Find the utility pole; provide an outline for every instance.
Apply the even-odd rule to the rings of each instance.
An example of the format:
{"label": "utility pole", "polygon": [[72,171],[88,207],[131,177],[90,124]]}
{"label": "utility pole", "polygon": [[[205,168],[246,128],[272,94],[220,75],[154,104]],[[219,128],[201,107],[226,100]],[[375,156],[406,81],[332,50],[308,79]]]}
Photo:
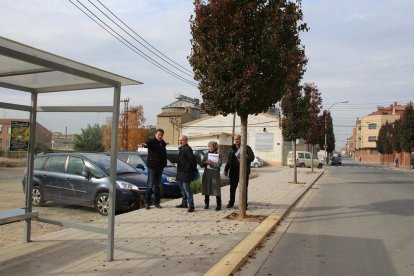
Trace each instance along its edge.
{"label": "utility pole", "polygon": [[130,98],[128,97],[120,101],[124,103],[123,122],[122,137],[122,141],[121,148],[124,150],[128,150],[128,110],[128,106]]}

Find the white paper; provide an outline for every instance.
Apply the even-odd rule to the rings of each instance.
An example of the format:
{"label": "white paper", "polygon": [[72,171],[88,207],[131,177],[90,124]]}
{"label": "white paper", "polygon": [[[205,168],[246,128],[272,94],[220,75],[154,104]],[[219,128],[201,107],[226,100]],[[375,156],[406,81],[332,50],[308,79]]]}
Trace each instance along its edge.
{"label": "white paper", "polygon": [[[217,163],[219,160],[219,154],[209,153],[208,154],[208,160],[210,160],[215,163]],[[208,164],[208,168],[211,168],[210,164],[209,166]]]}
{"label": "white paper", "polygon": [[239,157],[241,152],[240,153],[241,149],[240,147],[235,154],[236,157],[238,158]]}

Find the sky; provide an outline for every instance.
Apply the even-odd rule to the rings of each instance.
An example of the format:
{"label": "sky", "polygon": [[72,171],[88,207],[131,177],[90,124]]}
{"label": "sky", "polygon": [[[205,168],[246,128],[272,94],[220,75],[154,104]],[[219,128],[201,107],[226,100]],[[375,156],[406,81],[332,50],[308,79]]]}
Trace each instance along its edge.
{"label": "sky", "polygon": [[[138,49],[162,65],[179,74],[186,82],[165,72],[114,38],[78,9],[74,4],[85,9],[80,2],[106,22],[111,22],[89,2],[107,12],[97,0],[1,0],[0,19],[0,36],[92,66],[143,82],[143,85],[122,88],[121,99],[129,98],[129,106],[143,105],[147,125],[156,125],[156,117],[164,106],[173,102],[178,94],[201,99],[197,86],[191,76],[191,68],[187,58],[191,52],[191,37],[189,20],[194,8],[192,0],[99,0],[105,6],[146,42],[142,41],[137,37],[132,38],[121,30],[116,30]],[[332,117],[337,149],[345,144],[347,137],[351,136],[356,119],[375,111],[378,106],[388,106],[395,103],[403,105],[414,100],[414,50],[414,16],[414,1],[400,0],[385,1],[381,0],[303,0],[302,5],[304,20],[310,29],[300,36],[308,59],[307,70],[302,81],[316,84],[321,93],[324,109],[329,109]],[[51,131],[78,133],[89,124],[104,124],[110,113],[40,113],[37,120]],[[112,89],[43,94],[38,97],[38,106],[57,105],[112,105]],[[30,94],[0,88],[0,102],[30,104]],[[0,109],[0,118],[28,117],[27,113],[17,113],[11,110]],[[174,66],[170,66],[146,50],[137,40]]]}

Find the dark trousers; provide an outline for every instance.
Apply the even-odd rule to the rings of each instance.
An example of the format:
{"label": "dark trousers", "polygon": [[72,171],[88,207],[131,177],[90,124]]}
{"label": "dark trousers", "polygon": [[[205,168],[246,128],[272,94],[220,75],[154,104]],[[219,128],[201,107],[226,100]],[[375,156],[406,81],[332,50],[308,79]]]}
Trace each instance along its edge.
{"label": "dark trousers", "polygon": [[[235,200],[235,196],[237,189],[239,181],[239,176],[238,173],[236,177],[236,175],[230,175],[230,198],[229,203],[230,205],[234,205]],[[248,190],[249,177],[247,174],[246,176],[246,193],[245,191],[246,206],[247,208]]]}
{"label": "dark trousers", "polygon": [[146,204],[150,204],[151,200],[151,195],[153,191],[154,194],[154,204],[160,204],[160,187],[162,179],[162,169],[161,171],[155,170],[151,168],[148,168],[148,174],[146,191],[145,196]]}

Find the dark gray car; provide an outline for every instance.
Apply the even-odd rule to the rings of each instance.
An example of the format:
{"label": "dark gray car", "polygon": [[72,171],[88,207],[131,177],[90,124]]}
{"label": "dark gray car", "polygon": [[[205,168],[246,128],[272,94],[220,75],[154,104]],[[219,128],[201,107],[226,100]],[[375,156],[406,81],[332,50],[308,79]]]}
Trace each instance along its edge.
{"label": "dark gray car", "polygon": [[[107,215],[109,206],[110,164],[110,156],[104,154],[94,153],[66,152],[64,153],[47,153],[37,155],[34,161],[33,181],[32,202],[33,206],[39,206],[43,204],[47,201],[53,201],[72,205],[91,206],[95,208],[101,215]],[[147,177],[138,171],[133,167],[120,160],[117,160],[116,191],[116,211],[120,211],[137,209],[142,207],[144,202],[143,191],[138,188],[145,185]],[[24,177],[23,182],[23,189],[26,181]]]}

